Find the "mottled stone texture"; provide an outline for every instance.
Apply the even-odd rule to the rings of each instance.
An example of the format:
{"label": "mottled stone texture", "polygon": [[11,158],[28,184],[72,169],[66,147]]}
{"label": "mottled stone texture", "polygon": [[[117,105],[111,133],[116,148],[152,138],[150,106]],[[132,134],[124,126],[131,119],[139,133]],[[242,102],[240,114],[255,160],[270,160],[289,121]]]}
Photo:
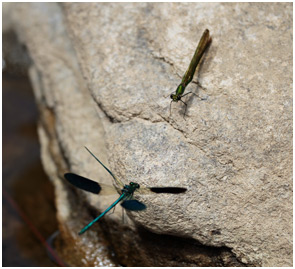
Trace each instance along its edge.
{"label": "mottled stone texture", "polygon": [[[71,263],[78,265],[111,265],[117,263],[132,266],[236,266],[241,265],[264,266],[292,266],[292,23],[292,3],[216,3],[148,3],[101,3],[33,4],[15,3],[4,7],[10,26],[27,47],[33,62],[30,73],[41,114],[39,130],[44,167],[55,185],[59,221],[62,234],[84,258]],[[75,234],[116,197],[99,197],[74,190],[63,179],[63,172],[71,171],[104,183],[110,183],[112,179],[84,149],[85,144],[126,183],[131,180],[147,186],[184,186],[188,188],[186,194],[135,196],[147,205],[147,210],[139,213],[128,213],[128,221],[122,222],[119,208],[80,238]],[[189,104],[186,121],[182,117],[184,110],[182,103],[172,103],[172,116],[169,118],[169,94],[175,90],[190,61],[199,39],[206,28],[210,30],[213,41],[199,69],[187,90],[197,93],[203,101],[191,94],[183,99]],[[108,243],[116,255],[116,262],[109,256]]]}

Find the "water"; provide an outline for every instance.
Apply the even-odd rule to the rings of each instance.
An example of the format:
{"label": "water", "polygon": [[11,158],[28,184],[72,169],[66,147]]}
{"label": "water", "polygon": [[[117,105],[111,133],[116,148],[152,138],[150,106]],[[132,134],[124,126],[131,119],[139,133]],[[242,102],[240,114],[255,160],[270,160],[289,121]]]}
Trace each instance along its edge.
{"label": "water", "polygon": [[57,266],[49,257],[46,248],[42,242],[57,230],[56,212],[54,202],[54,189],[43,170],[40,159],[40,151],[37,133],[36,124],[38,117],[38,113],[30,83],[27,77],[18,73],[14,73],[3,72],[2,98],[3,110],[3,137],[2,152],[3,162],[2,175],[3,179],[2,184],[3,189],[2,212],[2,266]]}

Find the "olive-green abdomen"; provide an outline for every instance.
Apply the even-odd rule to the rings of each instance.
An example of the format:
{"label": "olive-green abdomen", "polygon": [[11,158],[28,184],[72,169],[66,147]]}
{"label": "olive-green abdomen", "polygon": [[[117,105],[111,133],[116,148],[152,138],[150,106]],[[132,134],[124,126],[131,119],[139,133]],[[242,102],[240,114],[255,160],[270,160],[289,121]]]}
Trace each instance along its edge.
{"label": "olive-green abdomen", "polygon": [[181,84],[177,87],[176,91],[176,95],[182,95],[184,93],[185,87]]}

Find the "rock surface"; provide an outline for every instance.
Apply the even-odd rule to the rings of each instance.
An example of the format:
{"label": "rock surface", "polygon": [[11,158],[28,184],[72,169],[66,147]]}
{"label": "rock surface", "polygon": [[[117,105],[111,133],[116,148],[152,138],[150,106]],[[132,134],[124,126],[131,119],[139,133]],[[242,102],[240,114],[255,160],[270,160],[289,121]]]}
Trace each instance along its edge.
{"label": "rock surface", "polygon": [[[154,266],[292,266],[292,9],[292,3],[240,3],[236,4],[214,3],[127,3],[67,3],[62,5],[51,3],[16,3],[4,5],[4,12],[10,26],[27,47],[33,62],[30,73],[40,113],[39,135],[42,147],[42,159],[46,170],[55,185],[59,221],[62,234],[83,257],[74,265],[117,265],[109,255],[107,244],[112,247],[120,264],[131,266],[137,265]],[[128,213],[128,223],[121,223],[121,209],[106,217],[81,238],[75,234],[98,213],[92,209],[104,210],[116,197],[100,197],[74,190],[63,180],[63,173],[69,170],[109,185],[112,179],[84,149],[84,145],[91,149],[125,184],[133,180],[143,186],[184,186],[189,189],[185,194],[136,196],[147,205],[147,210],[139,213]],[[206,27],[210,30],[213,41],[187,90],[197,93],[202,99],[189,95],[183,99],[188,103],[188,116],[183,120],[184,107],[179,103],[173,103],[171,118],[169,112],[170,99],[165,97],[175,90],[190,61],[200,37]]]}

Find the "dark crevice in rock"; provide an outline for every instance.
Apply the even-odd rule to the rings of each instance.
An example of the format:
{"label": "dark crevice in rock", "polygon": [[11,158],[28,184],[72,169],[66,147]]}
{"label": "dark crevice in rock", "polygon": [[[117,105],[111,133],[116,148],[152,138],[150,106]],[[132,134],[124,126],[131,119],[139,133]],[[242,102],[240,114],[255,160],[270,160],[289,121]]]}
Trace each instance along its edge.
{"label": "dark crevice in rock", "polygon": [[108,114],[106,110],[104,109],[103,105],[94,98],[94,96],[92,96],[94,101],[102,112],[103,112],[107,119],[108,119],[110,123],[120,123],[121,121],[112,116]]}
{"label": "dark crevice in rock", "polygon": [[[218,247],[206,246],[194,239],[188,238],[184,238],[172,235],[156,234],[148,230],[142,226],[138,226],[137,230],[140,238],[142,247],[152,258],[153,264],[148,266],[224,266],[247,266],[247,264],[242,263],[232,252],[230,248],[226,247]],[[161,262],[165,261],[165,263]]]}
{"label": "dark crevice in rock", "polygon": [[153,58],[157,60],[159,60],[167,64],[168,64],[173,67],[175,65],[173,63],[169,61],[163,56],[158,56],[153,54]]}
{"label": "dark crevice in rock", "polygon": [[[124,266],[173,266],[198,267],[203,266],[209,267],[213,266],[224,267],[230,267],[252,266],[249,264],[242,263],[228,247],[220,247],[206,246],[194,239],[180,237],[175,235],[161,234],[153,233],[138,223],[136,226],[136,233],[127,227],[107,218],[101,220],[96,228],[99,234],[98,236],[102,236],[111,243],[110,255],[114,261]],[[98,214],[97,210],[91,206],[85,204],[88,214],[95,218]],[[213,232],[218,234],[218,231],[211,231]]]}
{"label": "dark crevice in rock", "polygon": [[26,74],[29,68],[32,64],[32,60],[30,56],[29,52],[25,44],[21,43],[15,31],[11,29],[9,29],[3,33],[3,47],[2,52],[3,50],[3,56],[5,63],[4,68],[8,69],[9,71],[13,73],[17,73]]}

